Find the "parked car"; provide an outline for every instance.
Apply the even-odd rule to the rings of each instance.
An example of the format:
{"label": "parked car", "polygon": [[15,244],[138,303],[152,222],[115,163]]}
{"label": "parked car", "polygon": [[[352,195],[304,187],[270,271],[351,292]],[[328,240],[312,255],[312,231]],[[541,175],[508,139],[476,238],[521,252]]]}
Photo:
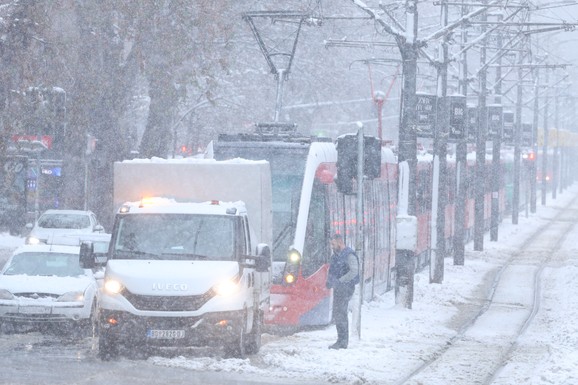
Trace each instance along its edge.
{"label": "parked car", "polygon": [[66,327],[60,330],[85,334],[94,330],[97,320],[97,300],[98,286],[92,269],[82,269],[79,262],[80,246],[52,245],[23,245],[16,249],[0,272],[0,323],[4,331],[18,328],[28,324],[34,326],[64,324],[75,328]]}
{"label": "parked car", "polygon": [[26,227],[32,228],[26,240],[25,244],[35,244],[44,243],[48,244],[55,243],[60,243],[55,240],[64,235],[71,236],[94,233],[104,233],[104,228],[98,221],[96,216],[92,211],[51,209],[44,212],[38,219],[34,225],[30,224]]}

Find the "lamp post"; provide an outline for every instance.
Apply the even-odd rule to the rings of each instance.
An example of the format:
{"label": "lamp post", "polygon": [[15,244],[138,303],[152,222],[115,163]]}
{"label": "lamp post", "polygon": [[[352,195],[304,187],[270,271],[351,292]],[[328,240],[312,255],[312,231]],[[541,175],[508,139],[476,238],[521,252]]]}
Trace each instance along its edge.
{"label": "lamp post", "polygon": [[381,91],[376,91],[374,97],[374,101],[376,105],[377,109],[377,110],[378,132],[377,132],[380,143],[382,143],[383,137],[382,132],[383,128],[382,123],[382,112],[385,100],[385,94]]}

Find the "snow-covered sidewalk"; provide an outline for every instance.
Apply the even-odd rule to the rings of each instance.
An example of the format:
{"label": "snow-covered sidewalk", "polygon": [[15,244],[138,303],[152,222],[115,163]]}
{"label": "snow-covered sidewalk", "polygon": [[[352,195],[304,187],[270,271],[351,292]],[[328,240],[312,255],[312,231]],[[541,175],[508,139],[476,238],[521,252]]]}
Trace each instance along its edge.
{"label": "snow-covered sidewalk", "polygon": [[[222,371],[254,374],[261,379],[272,378],[307,384],[331,383],[348,384],[395,384],[447,344],[450,339],[458,333],[458,328],[476,314],[487,298],[491,277],[533,232],[551,218],[578,194],[575,186],[568,189],[555,200],[549,199],[546,206],[539,205],[535,214],[520,213],[518,225],[511,225],[511,217],[504,218],[499,229],[499,242],[490,242],[488,234],[484,241],[484,251],[473,251],[473,244],[466,245],[466,260],[464,266],[454,266],[451,257],[445,260],[444,280],[442,284],[429,284],[429,272],[423,271],[415,275],[414,303],[411,310],[395,305],[394,293],[390,291],[363,306],[361,322],[361,339],[352,336],[349,349],[336,351],[327,349],[337,336],[333,325],[321,330],[302,332],[284,337],[265,335],[263,348],[257,356],[242,360],[205,357],[149,358],[158,365],[179,367],[202,371]],[[564,268],[549,267],[544,274],[557,284],[542,289],[542,310],[518,343],[522,345],[545,344],[547,357],[542,357],[538,367],[533,361],[524,362],[524,357],[518,357],[494,380],[500,384],[578,384],[578,279],[578,260],[576,256],[578,232],[569,235],[561,251],[569,256]],[[440,383],[433,379],[423,384],[470,384],[469,380],[452,378],[448,377]],[[466,365],[477,357],[464,357],[460,365]]]}

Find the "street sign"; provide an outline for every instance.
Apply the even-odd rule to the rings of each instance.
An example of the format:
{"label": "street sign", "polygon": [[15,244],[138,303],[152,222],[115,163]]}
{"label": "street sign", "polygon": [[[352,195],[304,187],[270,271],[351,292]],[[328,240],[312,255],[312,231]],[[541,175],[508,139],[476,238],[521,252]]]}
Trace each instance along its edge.
{"label": "street sign", "polygon": [[500,105],[487,105],[488,129],[488,140],[492,140],[501,138],[502,134],[503,124],[503,107]]}
{"label": "street sign", "polygon": [[510,111],[503,111],[503,134],[502,139],[505,144],[510,145],[514,145],[514,112]]}
{"label": "street sign", "polygon": [[528,123],[523,123],[522,126],[521,141],[520,145],[524,147],[532,147],[533,145],[533,128],[532,124]]}
{"label": "street sign", "polygon": [[449,97],[449,140],[462,141],[466,136],[466,130],[467,126],[466,121],[466,111],[467,107],[466,102],[466,96],[461,96],[455,95]]}
{"label": "street sign", "polygon": [[436,111],[437,97],[434,95],[422,93],[417,93],[416,96],[417,100],[416,107],[416,125],[417,137],[424,137],[433,138],[436,119]]}

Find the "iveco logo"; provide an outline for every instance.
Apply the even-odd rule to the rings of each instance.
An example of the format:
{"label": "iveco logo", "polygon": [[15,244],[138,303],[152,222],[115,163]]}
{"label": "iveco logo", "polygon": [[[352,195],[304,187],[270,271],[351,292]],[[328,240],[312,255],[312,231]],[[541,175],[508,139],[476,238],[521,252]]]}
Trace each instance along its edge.
{"label": "iveco logo", "polygon": [[188,285],[184,283],[179,284],[163,283],[153,283],[152,286],[152,290],[161,291],[185,291],[188,289]]}

